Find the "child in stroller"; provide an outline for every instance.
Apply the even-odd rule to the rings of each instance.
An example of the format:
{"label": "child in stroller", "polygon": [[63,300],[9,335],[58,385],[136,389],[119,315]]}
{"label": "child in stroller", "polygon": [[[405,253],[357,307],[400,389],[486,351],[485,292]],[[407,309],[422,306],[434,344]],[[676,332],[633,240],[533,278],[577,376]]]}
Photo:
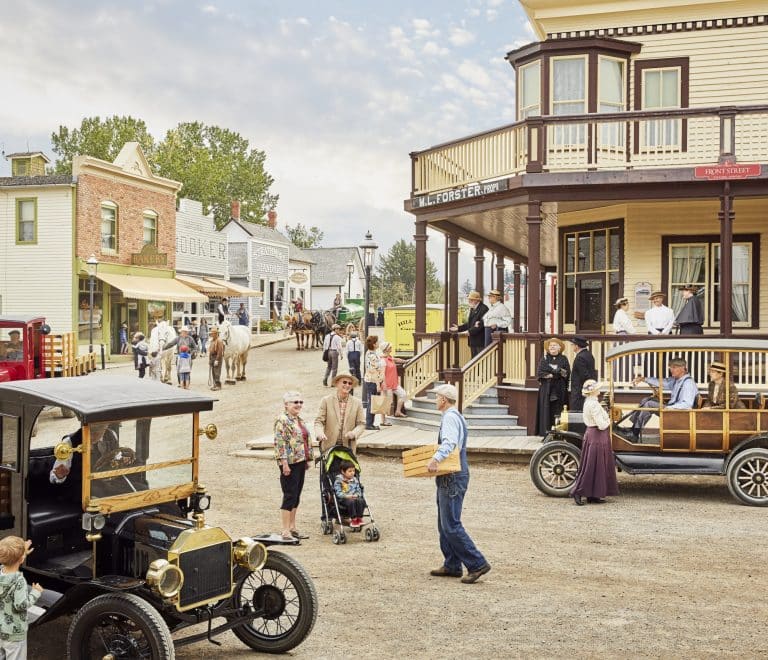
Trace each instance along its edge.
{"label": "child in stroller", "polygon": [[320,479],[322,510],[322,529],[324,534],[332,534],[334,544],[346,544],[345,526],[349,526],[355,533],[364,530],[365,541],[378,541],[380,536],[370,508],[365,500],[364,489],[359,477],[361,471],[359,462],[351,449],[342,445],[334,445],[325,451],[319,459],[320,465]]}

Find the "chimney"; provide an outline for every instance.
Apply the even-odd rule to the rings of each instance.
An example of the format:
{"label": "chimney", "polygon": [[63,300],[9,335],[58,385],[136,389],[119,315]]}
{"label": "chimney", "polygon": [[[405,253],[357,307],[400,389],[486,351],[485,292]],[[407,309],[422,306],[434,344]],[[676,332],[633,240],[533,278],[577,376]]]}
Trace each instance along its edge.
{"label": "chimney", "polygon": [[231,203],[231,218],[236,220],[240,220],[240,202],[237,200],[233,200]]}
{"label": "chimney", "polygon": [[268,226],[275,231],[277,223],[277,212],[273,210],[269,210],[267,214],[268,222]]}

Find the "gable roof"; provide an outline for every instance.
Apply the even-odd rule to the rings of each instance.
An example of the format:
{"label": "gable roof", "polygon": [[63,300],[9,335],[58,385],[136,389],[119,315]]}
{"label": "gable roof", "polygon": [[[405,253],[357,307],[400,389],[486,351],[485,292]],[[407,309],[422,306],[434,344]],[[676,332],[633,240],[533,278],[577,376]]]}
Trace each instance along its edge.
{"label": "gable roof", "polygon": [[351,259],[360,267],[360,259],[358,247],[348,247],[326,248],[321,247],[303,250],[314,259],[316,264],[312,270],[312,286],[346,286],[349,276],[346,265]]}
{"label": "gable roof", "polygon": [[311,257],[303,250],[295,245],[296,244],[291,243],[289,247],[289,260],[312,264],[317,262]]}
{"label": "gable roof", "polygon": [[279,232],[266,226],[230,218],[222,228],[222,230],[230,224],[233,224],[242,229],[247,234],[253,238],[267,240],[288,245],[292,245],[288,238]]}

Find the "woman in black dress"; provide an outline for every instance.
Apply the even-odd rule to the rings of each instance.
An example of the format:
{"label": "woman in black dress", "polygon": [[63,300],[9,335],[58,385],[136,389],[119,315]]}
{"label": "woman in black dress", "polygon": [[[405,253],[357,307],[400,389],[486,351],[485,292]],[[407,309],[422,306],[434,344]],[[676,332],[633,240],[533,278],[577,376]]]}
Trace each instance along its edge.
{"label": "woman in black dress", "polygon": [[559,416],[567,402],[567,397],[570,374],[570,366],[568,360],[562,353],[565,348],[564,344],[559,338],[551,338],[544,341],[545,352],[539,363],[537,371],[537,378],[540,383],[537,405],[536,434],[544,436],[551,429],[555,419]]}

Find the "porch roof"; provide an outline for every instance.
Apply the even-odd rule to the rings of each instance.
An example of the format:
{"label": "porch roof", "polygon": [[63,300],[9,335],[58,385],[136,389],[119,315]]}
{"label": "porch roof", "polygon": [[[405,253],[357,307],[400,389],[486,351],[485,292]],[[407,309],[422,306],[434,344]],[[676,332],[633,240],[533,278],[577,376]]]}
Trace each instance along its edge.
{"label": "porch roof", "polygon": [[122,291],[125,298],[146,300],[168,300],[178,302],[207,302],[208,297],[174,279],[166,277],[149,277],[126,274],[108,273],[97,272],[96,278]]}

